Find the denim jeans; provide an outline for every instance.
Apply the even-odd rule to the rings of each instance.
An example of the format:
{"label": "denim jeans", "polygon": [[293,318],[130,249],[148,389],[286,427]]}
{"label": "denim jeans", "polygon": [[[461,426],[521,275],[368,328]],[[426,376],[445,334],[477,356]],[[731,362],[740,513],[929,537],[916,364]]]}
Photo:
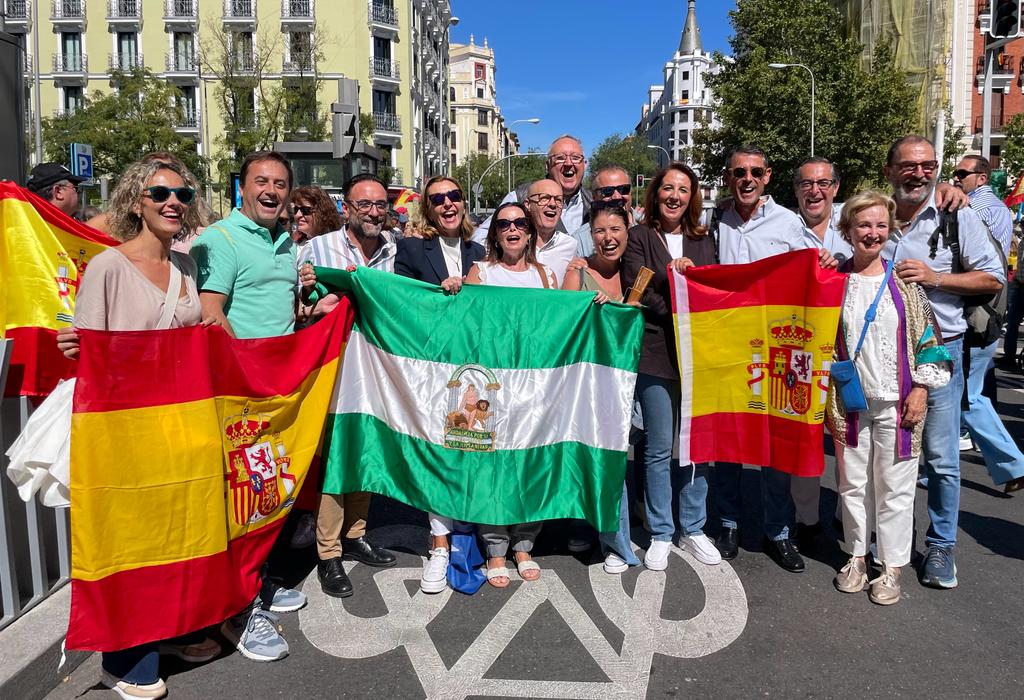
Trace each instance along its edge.
{"label": "denim jeans", "polygon": [[1000,485],[1024,475],[1024,455],[1011,437],[989,398],[982,393],[987,371],[994,366],[993,358],[998,345],[997,341],[984,348],[970,348],[970,365],[967,378],[968,410],[962,412],[962,423],[972,437],[983,457],[990,476],[995,484]]}
{"label": "denim jeans", "polygon": [[953,359],[952,379],[945,387],[930,390],[927,403],[928,410],[925,420],[922,453],[928,484],[928,509],[930,522],[925,541],[928,546],[937,545],[950,548],[956,544],[961,481],[959,443],[961,403],[964,386],[962,367],[963,339],[946,342],[946,348]]}
{"label": "denim jeans", "polygon": [[[636,391],[643,417],[645,440],[644,458],[645,472],[645,496],[648,521],[654,541],[671,541],[675,532],[673,513],[673,499],[678,498],[679,529],[684,536],[699,534],[706,521],[706,500],[708,489],[705,464],[672,469],[672,451],[678,420],[680,389],[678,382],[640,373],[637,378]],[[673,484],[673,471],[678,478]]]}
{"label": "denim jeans", "polygon": [[633,550],[631,541],[628,493],[627,485],[624,481],[622,497],[620,504],[620,518],[618,532],[608,533],[599,533],[599,540],[603,555],[613,553],[620,557],[626,564],[633,566],[639,565],[640,561]]}
{"label": "denim jeans", "polygon": [[124,650],[102,653],[101,662],[102,668],[113,676],[131,684],[146,685],[156,683],[159,679],[159,661],[158,644],[150,643]]}
{"label": "denim jeans", "polygon": [[[1006,321],[1006,331],[1003,344],[1003,354],[1011,358],[1017,354],[1017,344],[1020,324],[1024,318],[1024,284],[1014,280],[1010,282],[1008,293],[1008,305]],[[1018,265],[1024,263],[1024,261],[1019,261]]]}
{"label": "denim jeans", "polygon": [[[791,494],[791,478],[789,474],[769,467],[761,467],[761,497],[763,512],[764,533],[769,539],[777,541],[788,539],[790,535],[790,527],[794,518],[794,506]],[[743,469],[741,464],[724,462],[717,462],[715,466],[715,480],[716,502],[722,528],[737,528],[741,510],[741,478]]]}

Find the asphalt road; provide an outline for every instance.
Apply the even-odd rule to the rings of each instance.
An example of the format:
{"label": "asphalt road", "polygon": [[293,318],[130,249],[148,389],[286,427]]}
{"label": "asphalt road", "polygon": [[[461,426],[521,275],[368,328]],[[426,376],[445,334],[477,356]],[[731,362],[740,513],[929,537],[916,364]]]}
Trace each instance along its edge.
{"label": "asphalt road", "polygon": [[[289,658],[269,665],[247,661],[235,652],[198,667],[164,659],[161,666],[172,698],[427,698],[508,697],[584,698],[697,697],[741,698],[920,697],[1024,697],[1018,670],[1024,652],[1021,596],[1024,552],[1024,495],[1006,497],[993,485],[977,452],[965,452],[958,550],[959,588],[948,592],[923,588],[908,570],[900,604],[888,608],[872,605],[865,594],[845,595],[834,590],[831,579],[845,560],[831,529],[819,549],[805,553],[808,569],[802,574],[785,573],[760,551],[757,470],[745,470],[741,554],[730,564],[707,568],[677,551],[665,573],[635,568],[618,578],[603,574],[597,554],[570,555],[565,548],[566,528],[558,524],[547,526],[534,553],[543,569],[541,582],[527,584],[516,578],[504,592],[486,586],[473,597],[450,593],[427,597],[418,592],[418,577],[427,538],[425,516],[393,502],[376,499],[371,516],[371,539],[399,553],[398,567],[384,571],[353,565],[354,596],[342,602],[322,596],[314,574],[314,550],[276,552],[273,565],[305,589],[311,600],[305,610],[282,616],[282,627],[292,649]],[[99,659],[94,655],[48,698],[100,700],[114,694],[98,687]],[[1001,413],[1019,444],[1024,436],[1024,377],[1000,374]],[[834,462],[830,457],[822,492],[823,523],[830,520],[836,504]],[[927,519],[924,492],[917,490],[915,564],[919,562]],[[633,542],[645,548],[645,533],[637,527]]]}

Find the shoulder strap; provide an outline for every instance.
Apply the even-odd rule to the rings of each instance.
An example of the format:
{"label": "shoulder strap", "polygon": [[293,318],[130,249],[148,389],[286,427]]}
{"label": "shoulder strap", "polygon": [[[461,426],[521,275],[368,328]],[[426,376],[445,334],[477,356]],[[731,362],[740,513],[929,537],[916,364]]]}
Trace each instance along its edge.
{"label": "shoulder strap", "polygon": [[856,359],[860,352],[866,337],[867,331],[870,325],[875,319],[877,315],[877,309],[881,298],[887,288],[894,266],[893,262],[889,264],[881,285],[872,303],[867,310],[865,314],[865,322],[863,327],[855,350],[851,359]]}
{"label": "shoulder strap", "polygon": [[156,327],[157,330],[164,330],[170,328],[179,299],[182,281],[182,275],[172,258],[169,260],[170,264],[170,276],[168,285],[160,318]]}
{"label": "shoulder strap", "polygon": [[546,273],[546,269],[542,265],[538,263],[533,263],[536,269],[541,278],[542,283],[544,289],[549,289],[550,287],[549,281]]}

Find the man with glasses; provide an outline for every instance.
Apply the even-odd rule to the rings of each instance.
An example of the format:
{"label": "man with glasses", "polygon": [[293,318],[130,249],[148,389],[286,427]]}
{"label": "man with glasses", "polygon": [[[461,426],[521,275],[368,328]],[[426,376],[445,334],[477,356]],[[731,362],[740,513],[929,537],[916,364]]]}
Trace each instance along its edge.
{"label": "man with glasses", "polygon": [[78,186],[87,179],[72,174],[70,170],[57,163],[48,162],[40,164],[34,167],[26,184],[26,188],[45,199],[69,216],[74,216],[79,207],[79,199]]}
{"label": "man with glasses", "polygon": [[548,267],[555,275],[560,289],[568,265],[575,255],[577,247],[576,239],[558,228],[564,208],[563,190],[559,183],[549,178],[536,181],[529,186],[525,200],[526,208],[537,234],[536,253],[538,262]]}
{"label": "man with glasses", "polygon": [[[582,143],[577,137],[566,134],[555,139],[548,150],[547,159],[547,178],[557,183],[563,200],[560,218],[557,223],[557,231],[569,234],[590,220],[590,193],[581,187],[586,164]],[[507,194],[501,203],[514,202],[524,202],[531,183],[526,183]],[[490,216],[477,229],[473,236],[473,240],[485,246],[487,233],[490,223]]]}
{"label": "man with glasses", "polygon": [[[964,333],[968,328],[963,314],[964,296],[997,293],[1005,281],[1005,270],[980,218],[972,209],[962,209],[953,214],[942,214],[936,204],[934,192],[939,169],[932,143],[921,136],[909,135],[898,139],[889,149],[884,174],[892,186],[897,220],[904,223],[900,232],[893,232],[882,254],[895,262],[895,272],[906,282],[916,282],[924,289],[931,303],[940,333],[953,361],[952,379],[945,387],[929,391],[922,452],[928,483],[928,508],[930,523],[926,536],[927,551],[921,573],[921,583],[927,586],[947,589],[957,587],[954,547],[956,543],[960,492],[960,465],[959,448],[960,408],[964,385],[962,366]],[[956,230],[963,272],[953,273],[953,253],[941,234],[943,228]],[[943,216],[955,217],[955,226],[943,227]]]}
{"label": "man with glasses", "polygon": [[846,260],[852,256],[852,247],[842,236],[837,227],[842,206],[834,201],[840,187],[840,175],[835,165],[824,157],[811,157],[803,162],[794,175],[793,182],[800,214],[805,227],[805,234],[815,247],[824,248],[839,260]]}
{"label": "man with glasses", "polygon": [[[593,176],[591,213],[603,205],[614,206],[623,208],[629,216],[630,225],[634,224],[632,205],[630,176],[624,168],[618,165],[608,165],[597,171]],[[577,242],[576,257],[586,258],[594,253],[594,248],[590,225],[589,221],[572,231],[571,235]]]}
{"label": "man with glasses", "polygon": [[[376,175],[365,173],[351,178],[342,189],[349,222],[340,229],[312,239],[299,264],[300,268],[308,262],[316,266],[344,269],[366,267],[393,273],[397,244],[393,233],[385,228],[389,210],[386,185]],[[397,562],[394,554],[368,541],[365,537],[370,500],[370,493],[320,494],[316,512],[316,540],[318,556],[318,578],[325,595],[341,598],[352,596],[353,586],[343,567],[342,558],[353,559],[373,567],[391,567]],[[341,302],[338,294],[330,293],[318,302],[313,312],[313,317],[322,317]]]}

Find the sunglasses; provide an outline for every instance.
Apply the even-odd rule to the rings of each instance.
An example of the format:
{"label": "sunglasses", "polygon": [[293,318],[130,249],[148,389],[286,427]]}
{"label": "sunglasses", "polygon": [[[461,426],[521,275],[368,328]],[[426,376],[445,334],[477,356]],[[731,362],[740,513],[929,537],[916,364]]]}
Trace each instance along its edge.
{"label": "sunglasses", "polygon": [[631,191],[631,184],[626,184],[615,186],[608,186],[596,188],[593,192],[603,198],[609,198],[616,192],[624,196],[630,195]]}
{"label": "sunglasses", "polygon": [[504,232],[514,227],[521,231],[527,231],[528,221],[523,216],[515,219],[500,219],[496,220],[497,232]]}
{"label": "sunglasses", "polygon": [[961,169],[957,169],[953,174],[954,178],[960,180],[964,180],[968,177],[975,174],[981,174],[980,171],[972,171]]}
{"label": "sunglasses", "polygon": [[293,215],[301,214],[306,217],[311,216],[314,210],[313,207],[309,206],[297,205],[292,208]]}
{"label": "sunglasses", "polygon": [[761,167],[755,167],[749,169],[738,167],[728,171],[734,178],[739,179],[746,178],[748,171],[752,178],[758,179],[764,176],[766,172],[766,169]]}
{"label": "sunglasses", "polygon": [[441,206],[447,198],[453,203],[457,203],[463,201],[463,197],[461,191],[456,189],[445,192],[441,192],[427,195],[428,199],[433,206]]}
{"label": "sunglasses", "polygon": [[187,205],[191,203],[195,197],[195,193],[194,189],[187,187],[171,188],[164,186],[152,186],[145,189],[150,198],[156,203],[162,203],[167,201],[173,193],[180,203]]}

